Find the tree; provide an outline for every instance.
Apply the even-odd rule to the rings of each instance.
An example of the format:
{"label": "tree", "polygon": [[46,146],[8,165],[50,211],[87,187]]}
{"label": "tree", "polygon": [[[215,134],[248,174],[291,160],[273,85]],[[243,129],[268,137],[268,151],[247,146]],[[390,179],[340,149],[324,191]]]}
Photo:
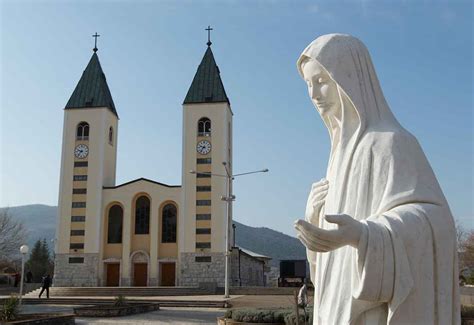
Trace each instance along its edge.
{"label": "tree", "polygon": [[455,224],[457,239],[457,246],[458,252],[461,252],[463,250],[463,246],[462,246],[467,234],[465,229],[461,224],[458,219],[455,220]]}
{"label": "tree", "polygon": [[21,221],[15,220],[13,218],[9,212],[8,208],[0,209],[0,262],[9,263],[15,262],[16,260],[21,259],[19,250],[21,245],[25,243],[27,235],[26,229]]}
{"label": "tree", "polygon": [[28,261],[26,264],[26,268],[32,272],[33,276],[33,282],[41,282],[42,277],[46,274],[52,274],[53,268],[53,263],[49,249],[45,238],[44,240],[37,240],[35,243]]}
{"label": "tree", "polygon": [[464,239],[462,240],[460,245],[461,249],[460,260],[460,266],[464,268],[474,269],[474,230],[470,230],[472,231],[467,232]]}

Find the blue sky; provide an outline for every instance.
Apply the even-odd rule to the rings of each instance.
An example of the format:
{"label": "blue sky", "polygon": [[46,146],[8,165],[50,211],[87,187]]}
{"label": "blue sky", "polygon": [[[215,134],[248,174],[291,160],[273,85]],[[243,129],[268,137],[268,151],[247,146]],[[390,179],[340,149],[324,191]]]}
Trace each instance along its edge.
{"label": "blue sky", "polygon": [[468,1],[223,1],[5,1],[1,2],[1,25],[0,206],[14,206],[35,203],[57,205],[63,114],[63,109],[92,53],[93,33],[99,32],[99,56],[120,117],[117,184],[143,177],[170,184],[181,184],[181,147],[182,103],[206,47],[208,25],[213,26],[212,47],[234,114],[234,172],[268,168],[271,172],[241,177],[235,181],[235,219],[251,226],[266,226],[294,236],[293,220],[302,216],[311,184],[324,176],[329,152],[329,139],[325,128],[308,97],[306,87],[296,71],[295,63],[302,50],[319,35],[334,32],[348,33],[360,38],[368,47],[388,102],[400,122],[418,138],[436,174],[454,215],[465,227],[474,228],[473,191],[473,3]]}

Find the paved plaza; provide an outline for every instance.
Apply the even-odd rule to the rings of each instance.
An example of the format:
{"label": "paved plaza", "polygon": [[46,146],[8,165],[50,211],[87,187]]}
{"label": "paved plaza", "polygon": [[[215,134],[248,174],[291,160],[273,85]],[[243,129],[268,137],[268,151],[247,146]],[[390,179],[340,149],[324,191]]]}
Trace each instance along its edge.
{"label": "paved plaza", "polygon": [[[203,324],[216,324],[216,318],[223,315],[226,309],[208,308],[161,307],[158,311],[122,317],[106,318],[82,318],[76,317],[76,324],[174,324],[178,325]],[[74,305],[25,305],[21,308],[23,313],[63,312],[73,312]]]}
{"label": "paved plaza", "polygon": [[[200,324],[216,324],[216,318],[224,315],[226,309],[222,308],[172,307],[161,307],[158,311],[140,314],[121,317],[105,318],[88,318],[76,317],[76,324],[174,324],[179,325]],[[230,300],[234,308],[245,307],[276,308],[288,308],[292,306],[293,296],[283,295],[232,295]],[[31,305],[25,304],[22,308],[22,313],[44,313],[65,312],[72,313],[75,306],[71,305],[59,305],[49,304]],[[209,296],[198,296],[196,300],[211,300],[222,299],[221,295],[213,295]],[[178,300],[188,298],[178,296],[172,298]],[[155,299],[164,297],[142,297],[150,299]],[[310,297],[311,302],[313,297]]]}

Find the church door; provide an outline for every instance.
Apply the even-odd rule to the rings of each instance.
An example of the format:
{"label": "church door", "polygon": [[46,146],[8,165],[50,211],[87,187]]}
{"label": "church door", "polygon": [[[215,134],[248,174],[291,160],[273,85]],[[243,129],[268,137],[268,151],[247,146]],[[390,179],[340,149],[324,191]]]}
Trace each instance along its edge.
{"label": "church door", "polygon": [[147,263],[134,263],[134,286],[147,286]]}
{"label": "church door", "polygon": [[118,263],[108,263],[107,265],[106,263],[107,271],[107,279],[106,277],[107,282],[107,286],[119,286],[120,268],[120,264]]}
{"label": "church door", "polygon": [[160,282],[162,286],[175,286],[175,263],[161,263],[161,277]]}

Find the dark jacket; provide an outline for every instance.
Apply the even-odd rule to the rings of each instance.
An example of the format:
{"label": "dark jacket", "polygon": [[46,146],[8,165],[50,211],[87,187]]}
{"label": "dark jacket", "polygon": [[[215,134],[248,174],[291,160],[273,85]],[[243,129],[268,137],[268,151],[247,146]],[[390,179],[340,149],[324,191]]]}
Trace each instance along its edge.
{"label": "dark jacket", "polygon": [[51,284],[51,279],[49,275],[42,277],[42,287],[47,287],[49,288]]}

